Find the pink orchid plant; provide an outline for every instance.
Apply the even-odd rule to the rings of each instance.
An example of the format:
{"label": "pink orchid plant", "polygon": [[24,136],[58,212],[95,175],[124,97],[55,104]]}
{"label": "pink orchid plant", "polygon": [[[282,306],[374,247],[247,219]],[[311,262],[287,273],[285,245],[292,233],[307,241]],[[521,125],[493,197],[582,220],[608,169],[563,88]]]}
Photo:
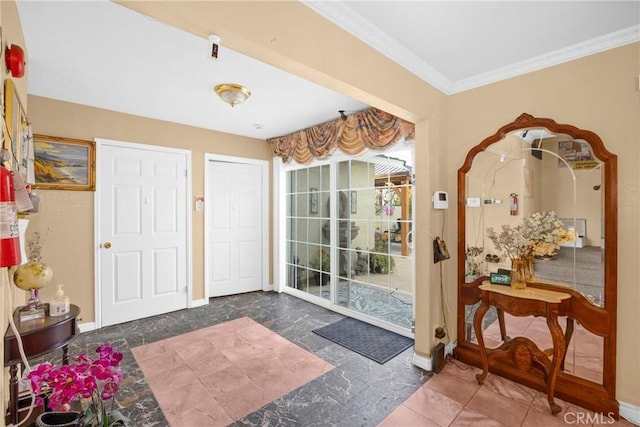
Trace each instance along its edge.
{"label": "pink orchid plant", "polygon": [[[43,404],[46,397],[48,409],[66,412],[70,410],[72,401],[79,400],[87,402],[83,417],[84,425],[98,427],[127,426],[129,422],[119,411],[112,410],[115,403],[114,395],[119,391],[119,384],[123,378],[121,370],[117,368],[123,357],[122,353],[116,350],[107,342],[97,347],[98,358],[91,358],[85,354],[81,354],[74,358],[74,363],[69,365],[63,365],[58,368],[48,362],[43,363],[30,371],[27,377],[30,381],[32,390],[36,396],[36,405]],[[107,404],[110,400],[111,404],[108,411]]]}

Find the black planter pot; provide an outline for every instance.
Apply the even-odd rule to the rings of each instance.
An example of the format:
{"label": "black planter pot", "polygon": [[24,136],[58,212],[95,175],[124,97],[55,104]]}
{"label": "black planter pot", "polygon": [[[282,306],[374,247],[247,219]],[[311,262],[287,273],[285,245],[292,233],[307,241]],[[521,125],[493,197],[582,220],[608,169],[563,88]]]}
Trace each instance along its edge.
{"label": "black planter pot", "polygon": [[36,420],[36,427],[83,427],[82,418],[82,414],[79,412],[69,411],[71,412],[47,412],[40,414]]}

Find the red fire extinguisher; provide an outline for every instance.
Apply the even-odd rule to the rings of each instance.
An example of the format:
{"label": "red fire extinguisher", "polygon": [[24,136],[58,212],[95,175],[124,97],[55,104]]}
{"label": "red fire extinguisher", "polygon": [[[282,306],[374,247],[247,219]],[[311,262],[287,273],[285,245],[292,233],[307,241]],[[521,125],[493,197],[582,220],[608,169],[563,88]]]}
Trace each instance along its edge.
{"label": "red fire extinguisher", "polygon": [[515,193],[511,193],[510,196],[510,215],[514,216],[518,215],[518,201],[517,194]]}
{"label": "red fire extinguisher", "polygon": [[0,267],[7,267],[21,264],[21,255],[19,237],[19,229],[17,211],[15,200],[15,193],[12,173],[4,167],[0,165]]}

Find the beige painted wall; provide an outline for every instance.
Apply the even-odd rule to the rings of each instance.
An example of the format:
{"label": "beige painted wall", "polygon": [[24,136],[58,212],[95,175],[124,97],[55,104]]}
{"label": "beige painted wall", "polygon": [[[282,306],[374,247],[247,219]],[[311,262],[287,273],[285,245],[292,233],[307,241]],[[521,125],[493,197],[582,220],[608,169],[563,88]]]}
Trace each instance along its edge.
{"label": "beige painted wall", "polygon": [[[4,64],[4,48],[8,43],[17,45],[23,48],[23,49],[28,60],[28,49],[25,45],[24,38],[19,21],[17,9],[15,2],[11,1],[2,1],[0,4],[0,21],[2,29],[2,46],[0,52],[0,59],[1,67],[0,78],[1,96],[4,109],[4,84],[6,79],[10,79],[14,80],[16,90],[24,108],[28,114],[27,86],[28,68],[28,61],[24,77],[15,79],[11,75],[7,73]],[[13,308],[17,305],[24,304],[23,292],[12,286],[9,281],[7,268],[0,268],[0,331],[5,331],[9,325],[8,317],[13,312]],[[0,402],[4,403],[3,408],[5,407],[9,397],[8,386],[9,377],[8,372],[8,368],[5,367],[2,385],[0,387]],[[4,354],[4,342],[0,342],[0,354]],[[0,426],[5,426],[4,415],[0,419]],[[13,291],[14,298],[12,302],[9,291]],[[0,134],[4,134],[1,129]]]}
{"label": "beige painted wall", "polygon": [[[640,74],[640,44],[636,43],[484,87],[450,96],[447,111],[447,143],[451,149],[447,162],[451,188],[455,188],[456,170],[462,163],[468,149],[496,131],[502,125],[512,121],[524,111],[538,117],[549,117],[560,123],[567,123],[596,132],[610,151],[618,155],[618,333],[617,356],[617,399],[635,405],[640,405],[640,337],[636,325],[640,324],[640,275],[638,271],[640,231],[639,213],[640,203],[640,143],[640,105],[637,79]],[[450,289],[450,300],[456,299],[453,285]],[[450,215],[455,218],[455,206]]]}
{"label": "beige painted wall", "polygon": [[[87,140],[99,138],[187,149],[192,150],[192,196],[204,194],[204,153],[213,153],[241,157],[268,160],[272,157],[270,148],[264,141],[155,120],[34,96],[29,96],[29,118],[32,122],[34,133]],[[94,242],[94,192],[81,191],[36,190],[40,197],[40,213],[34,214],[27,235],[39,230],[43,236],[43,260],[51,266],[54,272],[54,283],[62,283],[72,302],[81,308],[82,322],[94,322],[94,255],[98,242]],[[193,275],[193,300],[203,299],[204,294],[204,212],[195,212],[191,201],[193,228]],[[42,299],[46,301],[54,297],[55,285],[41,290]]]}

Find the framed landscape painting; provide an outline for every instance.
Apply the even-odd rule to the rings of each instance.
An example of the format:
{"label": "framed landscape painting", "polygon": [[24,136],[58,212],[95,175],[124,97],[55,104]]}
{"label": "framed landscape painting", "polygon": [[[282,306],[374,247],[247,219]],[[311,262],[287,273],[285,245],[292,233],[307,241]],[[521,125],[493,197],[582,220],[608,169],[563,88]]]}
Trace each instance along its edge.
{"label": "framed landscape painting", "polygon": [[95,190],[95,142],[41,135],[35,134],[34,139],[34,158],[35,188],[67,190]]}

